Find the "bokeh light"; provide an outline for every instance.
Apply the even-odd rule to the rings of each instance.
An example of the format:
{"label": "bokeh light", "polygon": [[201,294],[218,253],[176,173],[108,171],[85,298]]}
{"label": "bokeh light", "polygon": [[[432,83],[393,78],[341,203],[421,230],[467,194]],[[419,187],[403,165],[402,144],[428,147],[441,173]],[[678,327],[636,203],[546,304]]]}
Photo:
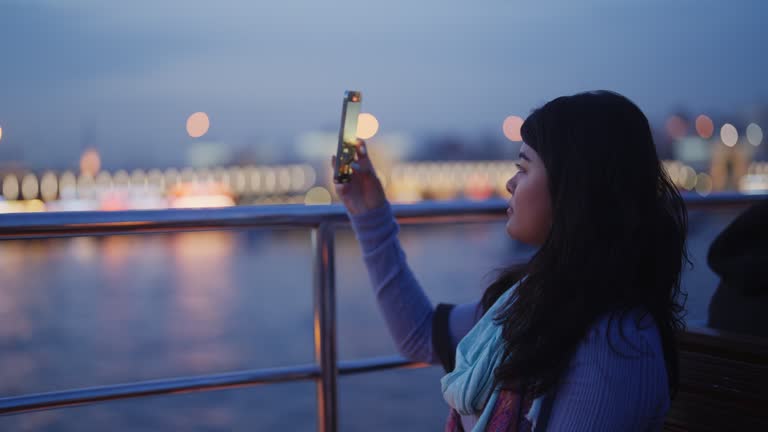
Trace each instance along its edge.
{"label": "bokeh light", "polygon": [[247,179],[246,175],[245,170],[238,167],[231,170],[230,176],[232,180],[232,186],[234,191],[238,194],[242,194],[246,192],[247,183]]}
{"label": "bokeh light", "polygon": [[518,142],[522,141],[521,132],[521,128],[524,121],[521,117],[512,115],[506,118],[503,123],[503,132],[507,139],[514,142]]}
{"label": "bokeh light", "polygon": [[202,137],[204,135],[208,132],[210,125],[209,117],[206,113],[202,112],[196,112],[188,117],[186,125],[187,132],[191,137],[196,138]]}
{"label": "bokeh light", "polygon": [[275,171],[271,168],[268,167],[263,170],[264,188],[267,193],[274,193],[276,188],[277,178]]}
{"label": "bokeh light", "polygon": [[756,123],[752,123],[748,125],[746,131],[746,135],[749,142],[754,146],[758,146],[761,142],[763,138],[763,134],[762,130],[759,125],[755,124]]}
{"label": "bokeh light", "polygon": [[678,139],[686,135],[688,127],[687,123],[681,116],[674,115],[667,120],[666,127],[667,132],[669,136],[675,139]]}
{"label": "bokeh light", "polygon": [[480,201],[488,199],[493,194],[493,187],[490,183],[488,174],[478,169],[473,169],[471,174],[469,174],[464,190],[464,194],[468,199],[473,200]]}
{"label": "bokeh light", "polygon": [[713,135],[714,131],[714,126],[712,120],[707,116],[702,114],[698,116],[695,123],[697,132],[701,138],[708,139]]}
{"label": "bokeh light", "polygon": [[696,177],[696,181],[695,188],[696,192],[703,196],[707,196],[711,193],[713,184],[711,176],[705,173],[699,173]]}
{"label": "bokeh light", "polygon": [[283,193],[290,190],[291,186],[291,174],[289,169],[283,167],[278,169],[277,174],[277,188],[278,192]]}
{"label": "bokeh light", "polygon": [[46,210],[46,205],[41,200],[37,199],[33,199],[26,202],[25,209],[26,212],[45,212]]}
{"label": "bokeh light", "polygon": [[188,167],[184,168],[183,168],[180,174],[181,182],[184,183],[190,183],[197,182],[197,178],[196,174],[192,168]]}
{"label": "bokeh light", "polygon": [[301,191],[305,189],[305,182],[306,180],[305,171],[301,165],[296,165],[291,167],[291,191]]}
{"label": "bokeh light", "polygon": [[215,183],[226,185],[231,189],[232,189],[231,177],[228,171],[221,167],[218,167],[214,169],[213,175],[213,179]]}
{"label": "bokeh light", "polygon": [[[102,188],[110,188],[113,184],[112,175],[106,171],[101,171],[95,178],[95,184]],[[80,178],[89,178],[93,179],[93,177],[91,176],[82,175]]]}
{"label": "bokeh light", "polygon": [[315,168],[310,165],[303,165],[304,173],[306,178],[304,188],[308,188],[314,185],[317,179],[317,174]]}
{"label": "bokeh light", "polygon": [[253,193],[257,193],[261,191],[261,179],[262,175],[260,169],[251,166],[247,168],[248,177],[249,191]]}
{"label": "bokeh light", "polygon": [[46,172],[43,176],[40,183],[40,193],[41,197],[45,202],[55,200],[58,192],[58,181],[55,174],[52,172]]}
{"label": "bokeh light", "polygon": [[130,177],[126,171],[124,170],[118,170],[113,176],[113,182],[115,186],[128,186],[130,183]]}
{"label": "bokeh light", "polygon": [[2,140],[2,127],[0,127],[0,140]]}
{"label": "bokeh light", "polygon": [[75,198],[77,189],[77,179],[74,173],[70,171],[64,171],[59,178],[59,187],[60,195],[62,199],[71,199]]}
{"label": "bokeh light", "polygon": [[27,200],[31,200],[36,198],[39,192],[39,185],[37,177],[33,174],[29,173],[23,177],[21,187],[22,197]]}
{"label": "bokeh light", "polygon": [[213,173],[210,169],[206,168],[201,168],[196,171],[196,175],[200,184],[209,184],[213,183],[214,179],[213,177]]}
{"label": "bokeh light", "polygon": [[14,175],[10,174],[4,177],[2,188],[3,195],[6,200],[15,200],[18,198],[19,190],[18,178]]}
{"label": "bokeh light", "polygon": [[331,197],[330,192],[326,189],[320,186],[317,186],[310,189],[306,194],[304,200],[305,205],[326,205],[331,204]]}
{"label": "bokeh light", "polygon": [[164,181],[167,187],[173,187],[181,182],[181,176],[178,170],[174,168],[169,168],[164,171],[163,177],[164,175]]}
{"label": "bokeh light", "polygon": [[738,140],[738,133],[736,129],[733,125],[727,123],[722,126],[720,133],[722,142],[726,145],[730,147],[735,146]]}
{"label": "bokeh light", "polygon": [[147,183],[149,186],[163,190],[165,187],[165,179],[162,172],[157,169],[151,169],[147,174]]}
{"label": "bokeh light", "polygon": [[138,186],[147,186],[147,176],[144,171],[140,169],[136,169],[131,173],[130,180],[131,185]]}
{"label": "bokeh light", "polygon": [[688,166],[684,166],[680,172],[680,184],[684,189],[689,190],[693,189],[696,185],[697,177],[696,173],[694,169]]}
{"label": "bokeh light", "polygon": [[378,131],[379,127],[379,123],[375,116],[369,113],[361,113],[358,117],[358,125],[357,134],[358,138],[366,140],[372,138]]}
{"label": "bokeh light", "polygon": [[101,161],[99,153],[94,149],[87,149],[81,157],[80,162],[80,166],[81,174],[92,176],[94,176],[98,173],[101,168]]}
{"label": "bokeh light", "polygon": [[[92,176],[86,175],[80,175],[77,179],[76,190],[77,188],[77,196],[81,199],[95,199],[98,193],[96,186],[102,187],[102,185],[97,184],[97,182]],[[111,174],[102,171],[97,178],[101,181],[106,181],[105,189],[111,186]]]}

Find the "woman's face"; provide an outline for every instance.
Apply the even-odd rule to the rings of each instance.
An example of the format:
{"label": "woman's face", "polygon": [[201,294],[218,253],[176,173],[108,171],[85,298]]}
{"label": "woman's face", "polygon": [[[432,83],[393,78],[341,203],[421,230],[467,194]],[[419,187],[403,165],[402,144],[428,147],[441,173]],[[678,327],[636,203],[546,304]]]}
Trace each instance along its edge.
{"label": "woman's face", "polygon": [[539,245],[543,244],[549,232],[552,221],[552,213],[547,174],[545,167],[538,154],[529,146],[523,144],[520,150],[518,166],[519,170],[507,183],[506,188],[512,194],[507,211],[508,219],[506,226],[506,230],[509,236],[522,242],[533,245]]}

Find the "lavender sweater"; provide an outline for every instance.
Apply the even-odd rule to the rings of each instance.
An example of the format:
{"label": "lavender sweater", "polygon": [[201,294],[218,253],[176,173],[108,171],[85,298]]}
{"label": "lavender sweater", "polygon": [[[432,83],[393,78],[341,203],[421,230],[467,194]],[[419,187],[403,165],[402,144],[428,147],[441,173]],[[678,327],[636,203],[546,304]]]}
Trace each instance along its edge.
{"label": "lavender sweater", "polygon": [[[667,377],[658,330],[649,315],[637,323],[638,310],[621,321],[604,316],[590,329],[572,358],[569,369],[557,390],[549,395],[551,407],[547,423],[548,431],[656,431],[662,429],[663,421],[670,404]],[[377,301],[392,336],[402,356],[410,360],[441,364],[432,346],[432,325],[434,308],[408,266],[404,252],[397,237],[399,226],[393,216],[390,205],[386,205],[359,215],[349,215],[353,229],[362,249],[364,259]],[[482,312],[478,301],[454,307],[448,317],[453,349],[481,317]],[[462,418],[464,425],[471,425],[474,419]]]}

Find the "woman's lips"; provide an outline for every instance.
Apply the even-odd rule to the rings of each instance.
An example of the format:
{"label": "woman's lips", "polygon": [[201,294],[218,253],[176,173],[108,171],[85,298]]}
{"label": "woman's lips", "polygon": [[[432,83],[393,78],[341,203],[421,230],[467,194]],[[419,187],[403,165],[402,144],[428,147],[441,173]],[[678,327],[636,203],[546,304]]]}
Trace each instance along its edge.
{"label": "woman's lips", "polygon": [[507,208],[506,212],[508,216],[509,215],[512,215],[513,213],[513,212],[512,208]]}

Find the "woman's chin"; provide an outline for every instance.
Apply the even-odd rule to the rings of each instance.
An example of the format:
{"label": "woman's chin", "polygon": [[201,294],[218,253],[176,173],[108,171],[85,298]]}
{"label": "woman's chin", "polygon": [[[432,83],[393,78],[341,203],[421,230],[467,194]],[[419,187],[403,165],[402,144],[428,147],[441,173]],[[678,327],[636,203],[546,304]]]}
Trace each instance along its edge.
{"label": "woman's chin", "polygon": [[518,237],[517,237],[513,219],[510,217],[507,221],[505,228],[507,235],[511,238],[518,241]]}
{"label": "woman's chin", "polygon": [[532,240],[529,235],[528,237],[525,231],[519,229],[513,217],[510,217],[506,224],[506,232],[509,238],[525,244],[533,244]]}

